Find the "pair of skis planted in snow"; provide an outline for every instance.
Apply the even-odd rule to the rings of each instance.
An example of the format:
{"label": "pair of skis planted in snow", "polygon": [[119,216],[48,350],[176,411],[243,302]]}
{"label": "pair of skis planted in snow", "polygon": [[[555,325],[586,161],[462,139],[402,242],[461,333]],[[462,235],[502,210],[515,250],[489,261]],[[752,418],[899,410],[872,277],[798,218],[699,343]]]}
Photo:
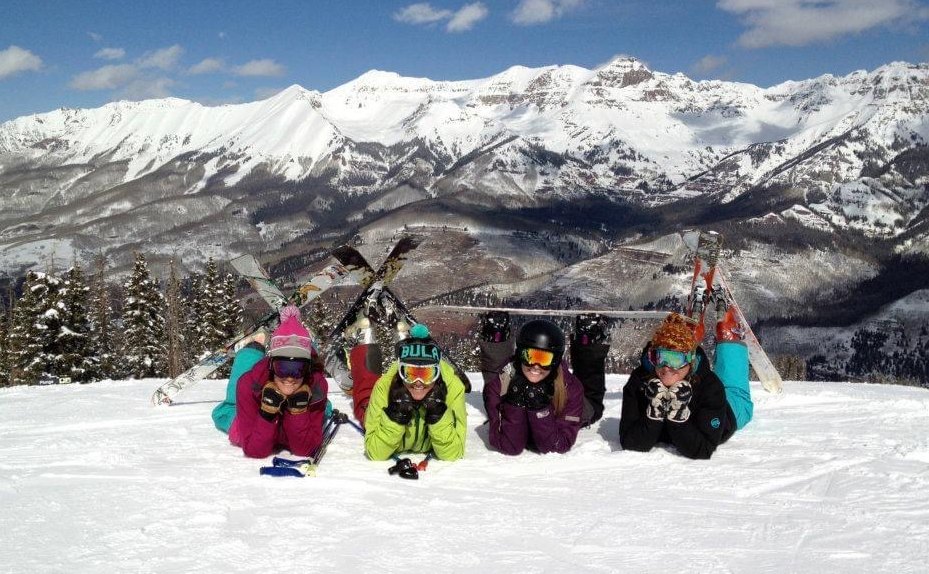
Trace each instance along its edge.
{"label": "pair of skis planted in snow", "polygon": [[[363,289],[361,293],[342,319],[331,332],[325,352],[326,369],[342,389],[348,392],[353,386],[345,352],[348,343],[346,332],[361,318],[377,323],[394,332],[398,339],[405,338],[410,327],[419,322],[402,300],[391,291],[389,284],[399,272],[406,260],[408,253],[419,245],[419,240],[407,235],[398,242],[376,272],[362,255],[354,247],[342,246],[334,250],[332,254]],[[451,365],[465,386],[466,392],[470,392],[470,382],[461,367],[443,349],[443,357]]]}
{"label": "pair of skis planted in snow", "polygon": [[[344,351],[346,343],[345,332],[361,314],[399,333],[402,326],[408,328],[417,321],[403,302],[387,287],[405,264],[407,254],[418,246],[419,240],[406,235],[397,243],[379,268],[375,271],[361,254],[353,247],[341,246],[332,253],[339,263],[327,267],[304,282],[288,297],[276,285],[253,255],[243,255],[230,262],[272,309],[250,328],[239,333],[222,346],[203,357],[196,365],[156,389],[152,397],[153,404],[171,404],[178,394],[200,380],[207,377],[227,362],[240,349],[262,332],[269,333],[277,322],[280,309],[290,302],[303,308],[329,288],[350,277],[362,287],[361,294],[332,332],[324,352],[327,371],[343,389],[351,389],[351,379]],[[466,386],[468,382],[460,368],[451,361]]]}
{"label": "pair of skis planted in snow", "polygon": [[[722,236],[714,232],[689,231],[683,234],[684,242],[694,255],[694,269],[691,288],[687,304],[687,315],[696,321],[695,335],[698,341],[703,340],[705,313],[710,304],[716,302],[718,309],[732,309],[741,329],[749,355],[749,361],[764,389],[773,393],[780,393],[782,389],[782,378],[765,352],[738,304],[725,277],[725,272],[718,260],[722,244]],[[718,316],[717,320],[723,319]]]}
{"label": "pair of skis planted in snow", "polygon": [[168,381],[155,390],[151,400],[154,405],[171,404],[178,394],[197,382],[207,377],[225,364],[240,349],[262,332],[268,334],[279,319],[279,311],[286,304],[293,303],[300,307],[304,307],[329,288],[345,279],[349,271],[340,265],[330,265],[306,280],[289,296],[285,296],[271,280],[255,258],[250,255],[244,255],[229,262],[271,306],[271,311],[262,317],[251,327],[241,331],[221,347],[215,349],[203,357],[192,367],[180,375]]}

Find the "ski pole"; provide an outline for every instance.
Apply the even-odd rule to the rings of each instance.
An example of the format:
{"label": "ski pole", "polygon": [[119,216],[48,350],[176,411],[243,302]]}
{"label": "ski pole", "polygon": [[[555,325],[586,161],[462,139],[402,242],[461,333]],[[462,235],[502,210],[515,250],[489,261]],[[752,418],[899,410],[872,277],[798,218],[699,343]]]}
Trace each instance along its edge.
{"label": "ski pole", "polygon": [[259,471],[260,475],[275,476],[292,476],[296,477],[315,476],[317,467],[326,451],[327,447],[336,434],[341,423],[345,421],[345,415],[333,410],[333,415],[328,420],[323,430],[322,441],[307,459],[293,460],[275,456],[272,461],[272,466],[261,467]]}

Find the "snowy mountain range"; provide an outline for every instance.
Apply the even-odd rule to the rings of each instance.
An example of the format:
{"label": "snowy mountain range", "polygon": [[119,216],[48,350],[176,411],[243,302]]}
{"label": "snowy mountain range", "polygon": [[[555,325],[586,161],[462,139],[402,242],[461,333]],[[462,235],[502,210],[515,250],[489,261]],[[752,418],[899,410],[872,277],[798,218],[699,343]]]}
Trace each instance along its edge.
{"label": "snowy mountain range", "polygon": [[[536,68],[514,67],[487,79],[446,82],[372,71],[324,94],[294,85],[263,101],[213,107],[174,98],[109,104],[92,110],[61,109],[0,124],[0,272],[18,274],[28,267],[82,260],[103,252],[124,269],[133,250],[144,250],[155,261],[173,256],[194,267],[211,255],[222,260],[246,251],[260,253],[289,273],[315,263],[330,246],[356,235],[375,245],[407,227],[435,239],[432,259],[421,264],[446,270],[442,281],[415,281],[416,296],[425,298],[486,283],[522,284],[518,289],[549,297],[578,274],[609,285],[629,254],[686,227],[711,227],[729,235],[735,283],[744,282],[755,317],[792,317],[854,293],[856,286],[890,272],[892,258],[929,255],[929,64],[890,63],[873,71],[787,82],[768,88],[723,81],[696,81],[651,70],[635,58],[618,58],[595,70],[571,66]],[[616,305],[649,303],[613,290],[578,295]],[[925,280],[919,287],[885,296],[881,305],[929,287]],[[626,291],[637,292],[652,269],[634,276]],[[769,286],[786,282],[784,293]]]}

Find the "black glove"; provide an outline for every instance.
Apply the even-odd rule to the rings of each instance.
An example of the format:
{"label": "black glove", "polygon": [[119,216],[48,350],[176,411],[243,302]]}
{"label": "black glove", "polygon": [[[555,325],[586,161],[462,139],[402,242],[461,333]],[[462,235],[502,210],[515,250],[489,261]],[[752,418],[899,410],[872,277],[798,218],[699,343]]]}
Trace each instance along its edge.
{"label": "black glove", "polygon": [[521,378],[515,378],[509,385],[507,393],[504,397],[505,401],[514,406],[531,410],[539,410],[550,405],[554,391],[554,381],[550,380],[534,384],[527,381]]}
{"label": "black glove", "polygon": [[268,382],[263,386],[260,398],[260,409],[259,414],[265,419],[269,421],[273,421],[279,413],[286,399],[277,389],[273,382]]}
{"label": "black glove", "polygon": [[287,398],[286,405],[287,411],[291,414],[297,414],[306,413],[310,399],[310,389],[308,385],[305,384],[300,387],[292,394]]}
{"label": "black glove", "polygon": [[440,378],[433,386],[433,388],[421,403],[425,410],[425,422],[428,424],[436,424],[442,417],[447,409],[446,399],[447,393],[447,387],[444,382]]}
{"label": "black glove", "polygon": [[390,389],[388,397],[388,405],[383,409],[389,419],[401,425],[408,425],[412,419],[416,404],[408,390],[402,382],[398,381],[394,381]]}
{"label": "black glove", "polygon": [[519,408],[526,408],[527,394],[529,383],[523,379],[518,377],[513,377],[508,385],[507,392],[503,397],[504,402]]}
{"label": "black glove", "polygon": [[526,406],[527,410],[535,411],[540,410],[551,405],[553,394],[554,396],[554,379],[550,378],[546,380],[535,384],[530,383],[526,392]]}
{"label": "black glove", "polygon": [[669,421],[681,423],[689,419],[691,412],[688,405],[692,398],[693,394],[692,384],[688,381],[682,379],[667,390],[671,396],[667,417]]}
{"label": "black glove", "polygon": [[645,395],[649,402],[646,409],[646,416],[651,419],[659,421],[663,421],[667,416],[670,406],[672,396],[670,390],[662,384],[658,378],[653,378],[645,385]]}

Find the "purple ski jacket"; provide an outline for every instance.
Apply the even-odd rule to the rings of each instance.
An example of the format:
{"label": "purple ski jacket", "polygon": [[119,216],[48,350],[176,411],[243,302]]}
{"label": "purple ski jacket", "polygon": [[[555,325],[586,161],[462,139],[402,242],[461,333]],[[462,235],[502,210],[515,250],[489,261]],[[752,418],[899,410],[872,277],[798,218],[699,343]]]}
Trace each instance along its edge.
{"label": "purple ski jacket", "polygon": [[[489,427],[489,443],[503,454],[516,455],[527,449],[543,453],[555,452],[562,453],[568,452],[574,444],[581,426],[581,417],[583,409],[583,387],[580,381],[571,373],[564,362],[560,366],[560,376],[564,382],[566,398],[563,410],[557,414],[553,404],[537,411],[533,411],[506,403],[501,395],[502,377],[510,376],[506,373],[496,376],[484,387],[483,396]],[[523,376],[515,372],[512,377]]]}

